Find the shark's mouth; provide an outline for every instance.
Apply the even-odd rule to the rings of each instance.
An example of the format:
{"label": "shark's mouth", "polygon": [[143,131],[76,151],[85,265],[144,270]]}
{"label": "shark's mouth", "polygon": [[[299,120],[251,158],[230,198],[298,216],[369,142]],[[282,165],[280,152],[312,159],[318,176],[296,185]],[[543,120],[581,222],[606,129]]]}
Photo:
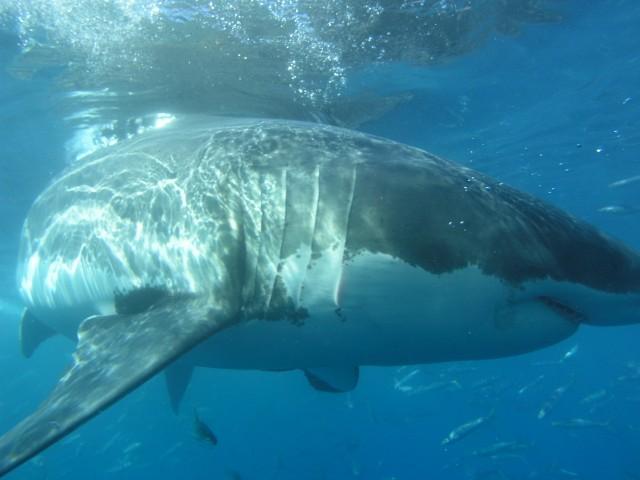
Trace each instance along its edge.
{"label": "shark's mouth", "polygon": [[551,296],[541,295],[535,298],[555,313],[568,320],[576,324],[584,323],[588,318],[586,315],[557,299]]}

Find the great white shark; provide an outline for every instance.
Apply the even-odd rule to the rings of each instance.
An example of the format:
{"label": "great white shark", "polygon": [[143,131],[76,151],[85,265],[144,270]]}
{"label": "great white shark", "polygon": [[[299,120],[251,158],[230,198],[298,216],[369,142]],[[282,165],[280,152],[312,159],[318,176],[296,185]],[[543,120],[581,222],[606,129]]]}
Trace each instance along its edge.
{"label": "great white shark", "polygon": [[572,334],[581,324],[622,325],[640,321],[640,255],[587,224],[543,202],[474,171],[409,146],[357,132],[319,124],[261,119],[181,118],[162,129],[149,132],[107,148],[66,169],[36,200],[24,224],[17,278],[26,309],[21,324],[22,351],[28,356],[46,337],[59,333],[78,341],[71,365],[44,404],[0,439],[0,476],[29,459],[166,367],[173,403],[177,404],[194,366],[272,370],[302,369],[313,387],[330,391],[347,391],[356,385],[360,365],[398,365],[501,357],[524,353],[556,343]]}

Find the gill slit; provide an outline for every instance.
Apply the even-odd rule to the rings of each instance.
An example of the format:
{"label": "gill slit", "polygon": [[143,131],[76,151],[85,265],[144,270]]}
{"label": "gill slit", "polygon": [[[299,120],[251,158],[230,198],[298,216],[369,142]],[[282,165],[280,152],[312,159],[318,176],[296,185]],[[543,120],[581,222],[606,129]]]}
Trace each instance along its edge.
{"label": "gill slit", "polygon": [[299,305],[302,298],[302,292],[306,282],[307,274],[310,268],[313,257],[313,246],[314,240],[318,226],[318,214],[320,202],[319,203],[320,195],[320,166],[318,163],[314,171],[315,180],[313,183],[314,192],[313,190],[312,211],[312,218],[311,222],[313,225],[309,241],[309,257],[305,269],[303,273],[303,277],[298,286],[296,304]]}
{"label": "gill slit", "polygon": [[344,232],[342,236],[342,243],[340,246],[341,259],[340,266],[340,279],[336,282],[333,297],[334,304],[339,307],[340,303],[340,291],[342,283],[342,278],[344,271],[344,263],[345,249],[347,242],[347,238],[351,216],[352,209],[355,192],[355,188],[357,176],[357,165],[354,165],[352,171],[350,190],[349,198],[344,221]]}
{"label": "gill slit", "polygon": [[281,178],[283,195],[281,199],[282,211],[282,219],[280,231],[280,244],[278,250],[277,263],[275,267],[276,269],[274,273],[269,292],[268,298],[266,303],[267,311],[271,308],[271,304],[275,286],[280,274],[282,267],[282,258],[284,246],[286,225],[287,225],[287,213],[288,181],[288,169],[285,167],[282,172]]}
{"label": "gill slit", "polygon": [[260,209],[259,230],[257,233],[257,238],[259,239],[259,243],[257,247],[257,252],[254,276],[253,297],[254,299],[252,303],[259,304],[260,296],[260,262],[264,255],[265,245],[264,237],[265,225],[265,193],[264,188],[265,178],[263,173],[259,171],[257,180],[260,194]]}

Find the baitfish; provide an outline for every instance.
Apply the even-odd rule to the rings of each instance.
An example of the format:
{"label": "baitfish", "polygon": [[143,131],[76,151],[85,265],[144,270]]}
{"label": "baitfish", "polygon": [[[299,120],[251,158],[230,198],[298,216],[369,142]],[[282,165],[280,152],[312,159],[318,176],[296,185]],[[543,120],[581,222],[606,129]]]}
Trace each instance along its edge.
{"label": "baitfish", "polygon": [[194,430],[198,439],[209,443],[213,445],[217,445],[218,441],[217,436],[213,432],[211,428],[204,422],[198,414],[194,408]]}
{"label": "baitfish", "polygon": [[452,430],[446,437],[442,440],[441,445],[447,445],[458,441],[467,436],[471,433],[476,430],[490,420],[494,416],[494,411],[485,416],[482,416],[461,425]]}

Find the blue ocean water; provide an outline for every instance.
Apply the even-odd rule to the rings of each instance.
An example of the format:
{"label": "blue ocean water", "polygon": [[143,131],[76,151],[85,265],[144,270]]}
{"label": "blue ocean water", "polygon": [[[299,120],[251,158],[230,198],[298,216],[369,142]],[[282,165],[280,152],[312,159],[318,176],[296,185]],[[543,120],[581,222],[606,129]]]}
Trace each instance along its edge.
{"label": "blue ocean water", "polygon": [[[577,334],[557,345],[527,355],[496,360],[387,368],[364,367],[356,391],[335,396],[311,390],[300,372],[275,373],[197,369],[178,417],[171,412],[162,378],[157,377],[7,477],[16,479],[97,478],[388,479],[429,479],[640,478],[640,326],[601,328],[584,326]],[[345,73],[332,63],[304,63],[299,77],[317,79],[315,68],[344,76],[345,88],[405,100],[355,124],[358,129],[420,147],[493,176],[582,218],[640,250],[640,5],[632,0],[512,1],[512,20],[499,28],[479,27],[482,38],[431,63],[388,59],[350,64]],[[74,122],[67,91],[105,87],[92,79],[64,76],[72,68],[25,58],[25,36],[43,42],[54,38],[53,23],[26,27],[13,16],[17,9],[7,8],[0,40],[0,146],[0,211],[3,227],[0,236],[0,431],[6,431],[40,404],[68,363],[74,346],[67,340],[53,337],[26,361],[19,353],[18,324],[21,307],[14,276],[21,224],[34,198],[69,161],[78,130],[90,124],[88,115]],[[457,426],[486,415],[492,418],[459,442],[443,446],[441,441]],[[193,434],[193,407],[215,432],[220,442],[214,447],[198,441]],[[495,14],[489,2],[397,2],[425,9],[429,3],[460,10],[486,8],[485,15]],[[171,104],[153,96],[135,105],[137,114],[170,109]],[[297,99],[288,112],[319,109],[317,102]],[[570,429],[556,424],[578,418],[594,422],[591,426]],[[518,442],[493,456],[482,451],[501,442]],[[308,100],[316,85],[311,80],[298,85]],[[371,7],[391,9],[393,2],[372,2]],[[539,7],[554,13],[525,15]],[[111,86],[124,80],[116,77],[104,81]],[[119,112],[133,105],[116,103]],[[242,47],[251,55],[251,42]]]}

